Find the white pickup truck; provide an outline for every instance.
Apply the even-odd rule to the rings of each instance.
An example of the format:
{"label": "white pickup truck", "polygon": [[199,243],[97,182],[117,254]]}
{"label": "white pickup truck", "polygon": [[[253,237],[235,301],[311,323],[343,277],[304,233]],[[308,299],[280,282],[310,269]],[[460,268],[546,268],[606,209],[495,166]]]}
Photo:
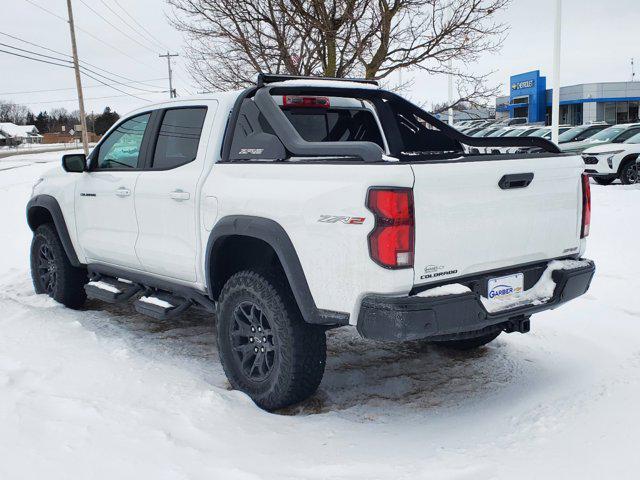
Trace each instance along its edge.
{"label": "white pickup truck", "polygon": [[[36,180],[26,217],[34,235],[30,254],[34,289],[74,309],[88,297],[110,302],[133,301],[136,311],[164,320],[192,308],[206,309],[217,316],[217,341],[221,362],[232,386],[247,393],[262,408],[273,410],[301,401],[316,391],[324,372],[327,329],[351,325],[365,338],[387,341],[423,340],[461,349],[480,347],[504,332],[527,332],[531,314],[558,306],[586,292],[596,267],[583,257],[590,223],[590,191],[581,156],[559,154],[556,146],[540,138],[469,138],[409,102],[369,81],[320,80],[260,74],[256,85],[243,91],[211,94],[191,99],[178,99],[136,110],[115,124],[89,155],[64,155],[61,167]],[[533,146],[550,151],[533,155],[468,155],[463,146]]]}

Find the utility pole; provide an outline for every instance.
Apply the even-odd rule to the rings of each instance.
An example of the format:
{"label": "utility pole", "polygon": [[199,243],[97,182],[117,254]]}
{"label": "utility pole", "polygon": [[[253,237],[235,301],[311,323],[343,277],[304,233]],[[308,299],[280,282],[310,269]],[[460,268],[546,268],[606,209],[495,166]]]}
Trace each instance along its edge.
{"label": "utility pole", "polygon": [[558,144],[559,129],[560,91],[560,79],[561,47],[561,18],[562,0],[555,0],[555,27],[554,40],[553,63],[553,85],[552,108],[552,139],[553,143]]}
{"label": "utility pole", "polygon": [[634,82],[635,80],[635,67],[634,58],[631,58],[631,81]]}
{"label": "utility pole", "polygon": [[160,55],[158,56],[162,58],[166,57],[167,59],[168,68],[169,84],[169,88],[170,98],[174,98],[177,96],[172,84],[172,77],[171,58],[173,57],[177,57],[180,55],[178,54],[170,54],[168,50],[166,55]]}
{"label": "utility pole", "polygon": [[67,0],[68,13],[70,30],[71,41],[76,83],[78,98],[80,119],[82,131],[81,134],[83,146],[84,154],[89,155],[88,142],[88,136],[85,112],[82,86],[77,48],[74,23],[71,0]]}

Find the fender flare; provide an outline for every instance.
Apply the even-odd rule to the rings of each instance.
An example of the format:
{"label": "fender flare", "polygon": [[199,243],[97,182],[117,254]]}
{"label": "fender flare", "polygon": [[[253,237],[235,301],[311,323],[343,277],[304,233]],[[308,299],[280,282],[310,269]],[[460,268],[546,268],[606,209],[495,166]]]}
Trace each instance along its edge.
{"label": "fender flare", "polygon": [[243,215],[234,215],[224,217],[218,221],[212,230],[207,243],[205,261],[205,270],[208,294],[211,299],[215,300],[213,290],[213,277],[215,269],[215,250],[227,236],[242,236],[255,238],[263,241],[273,248],[282,266],[296,301],[304,319],[307,323],[327,325],[347,325],[349,320],[349,314],[345,313],[318,309],[315,303],[298,256],[294,246],[284,228],[277,222],[268,218]]}
{"label": "fender flare", "polygon": [[34,232],[41,223],[37,223],[35,216],[36,211],[41,208],[45,210],[50,214],[57,232],[70,263],[75,267],[81,267],[82,265],[77,256],[66,225],[62,211],[58,202],[53,196],[41,194],[34,197],[28,202],[26,209],[27,222],[31,230]]}

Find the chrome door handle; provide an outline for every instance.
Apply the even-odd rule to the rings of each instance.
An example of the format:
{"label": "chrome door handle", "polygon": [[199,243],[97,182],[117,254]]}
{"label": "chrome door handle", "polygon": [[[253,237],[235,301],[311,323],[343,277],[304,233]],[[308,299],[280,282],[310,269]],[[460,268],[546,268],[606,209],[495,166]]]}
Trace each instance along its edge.
{"label": "chrome door handle", "polygon": [[189,200],[190,198],[190,193],[184,191],[180,189],[173,190],[175,191],[170,192],[170,197],[174,200],[178,201],[182,201]]}
{"label": "chrome door handle", "polygon": [[130,195],[130,190],[123,187],[119,187],[121,188],[116,189],[115,194],[120,197],[126,197]]}

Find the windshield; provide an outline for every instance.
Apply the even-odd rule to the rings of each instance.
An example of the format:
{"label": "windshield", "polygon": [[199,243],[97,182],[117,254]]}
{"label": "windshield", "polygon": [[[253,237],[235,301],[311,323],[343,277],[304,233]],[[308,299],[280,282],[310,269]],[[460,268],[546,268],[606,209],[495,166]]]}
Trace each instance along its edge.
{"label": "windshield", "polygon": [[502,136],[507,137],[515,137],[528,136],[533,132],[534,132],[538,129],[536,128],[519,128],[510,131],[504,135]]}
{"label": "windshield", "polygon": [[472,135],[475,137],[484,137],[495,130],[494,128],[486,128],[484,129],[479,131]]}
{"label": "windshield", "polygon": [[545,135],[550,134],[551,130],[550,128],[542,128],[530,134],[531,137],[545,137]]}
{"label": "windshield", "polygon": [[640,144],[640,133],[637,133],[622,143],[635,144]]}
{"label": "windshield", "polygon": [[488,135],[488,137],[499,137],[503,135],[504,133],[509,131],[506,127],[502,127],[504,128],[501,128]]}
{"label": "windshield", "polygon": [[586,126],[579,126],[571,128],[562,134],[560,134],[558,138],[560,142],[567,142],[572,140],[581,133],[585,131],[585,130],[590,127]]}
{"label": "windshield", "polygon": [[599,132],[588,139],[587,141],[592,141],[607,142],[612,140],[615,138],[625,130],[624,128],[616,127],[609,127]]}

